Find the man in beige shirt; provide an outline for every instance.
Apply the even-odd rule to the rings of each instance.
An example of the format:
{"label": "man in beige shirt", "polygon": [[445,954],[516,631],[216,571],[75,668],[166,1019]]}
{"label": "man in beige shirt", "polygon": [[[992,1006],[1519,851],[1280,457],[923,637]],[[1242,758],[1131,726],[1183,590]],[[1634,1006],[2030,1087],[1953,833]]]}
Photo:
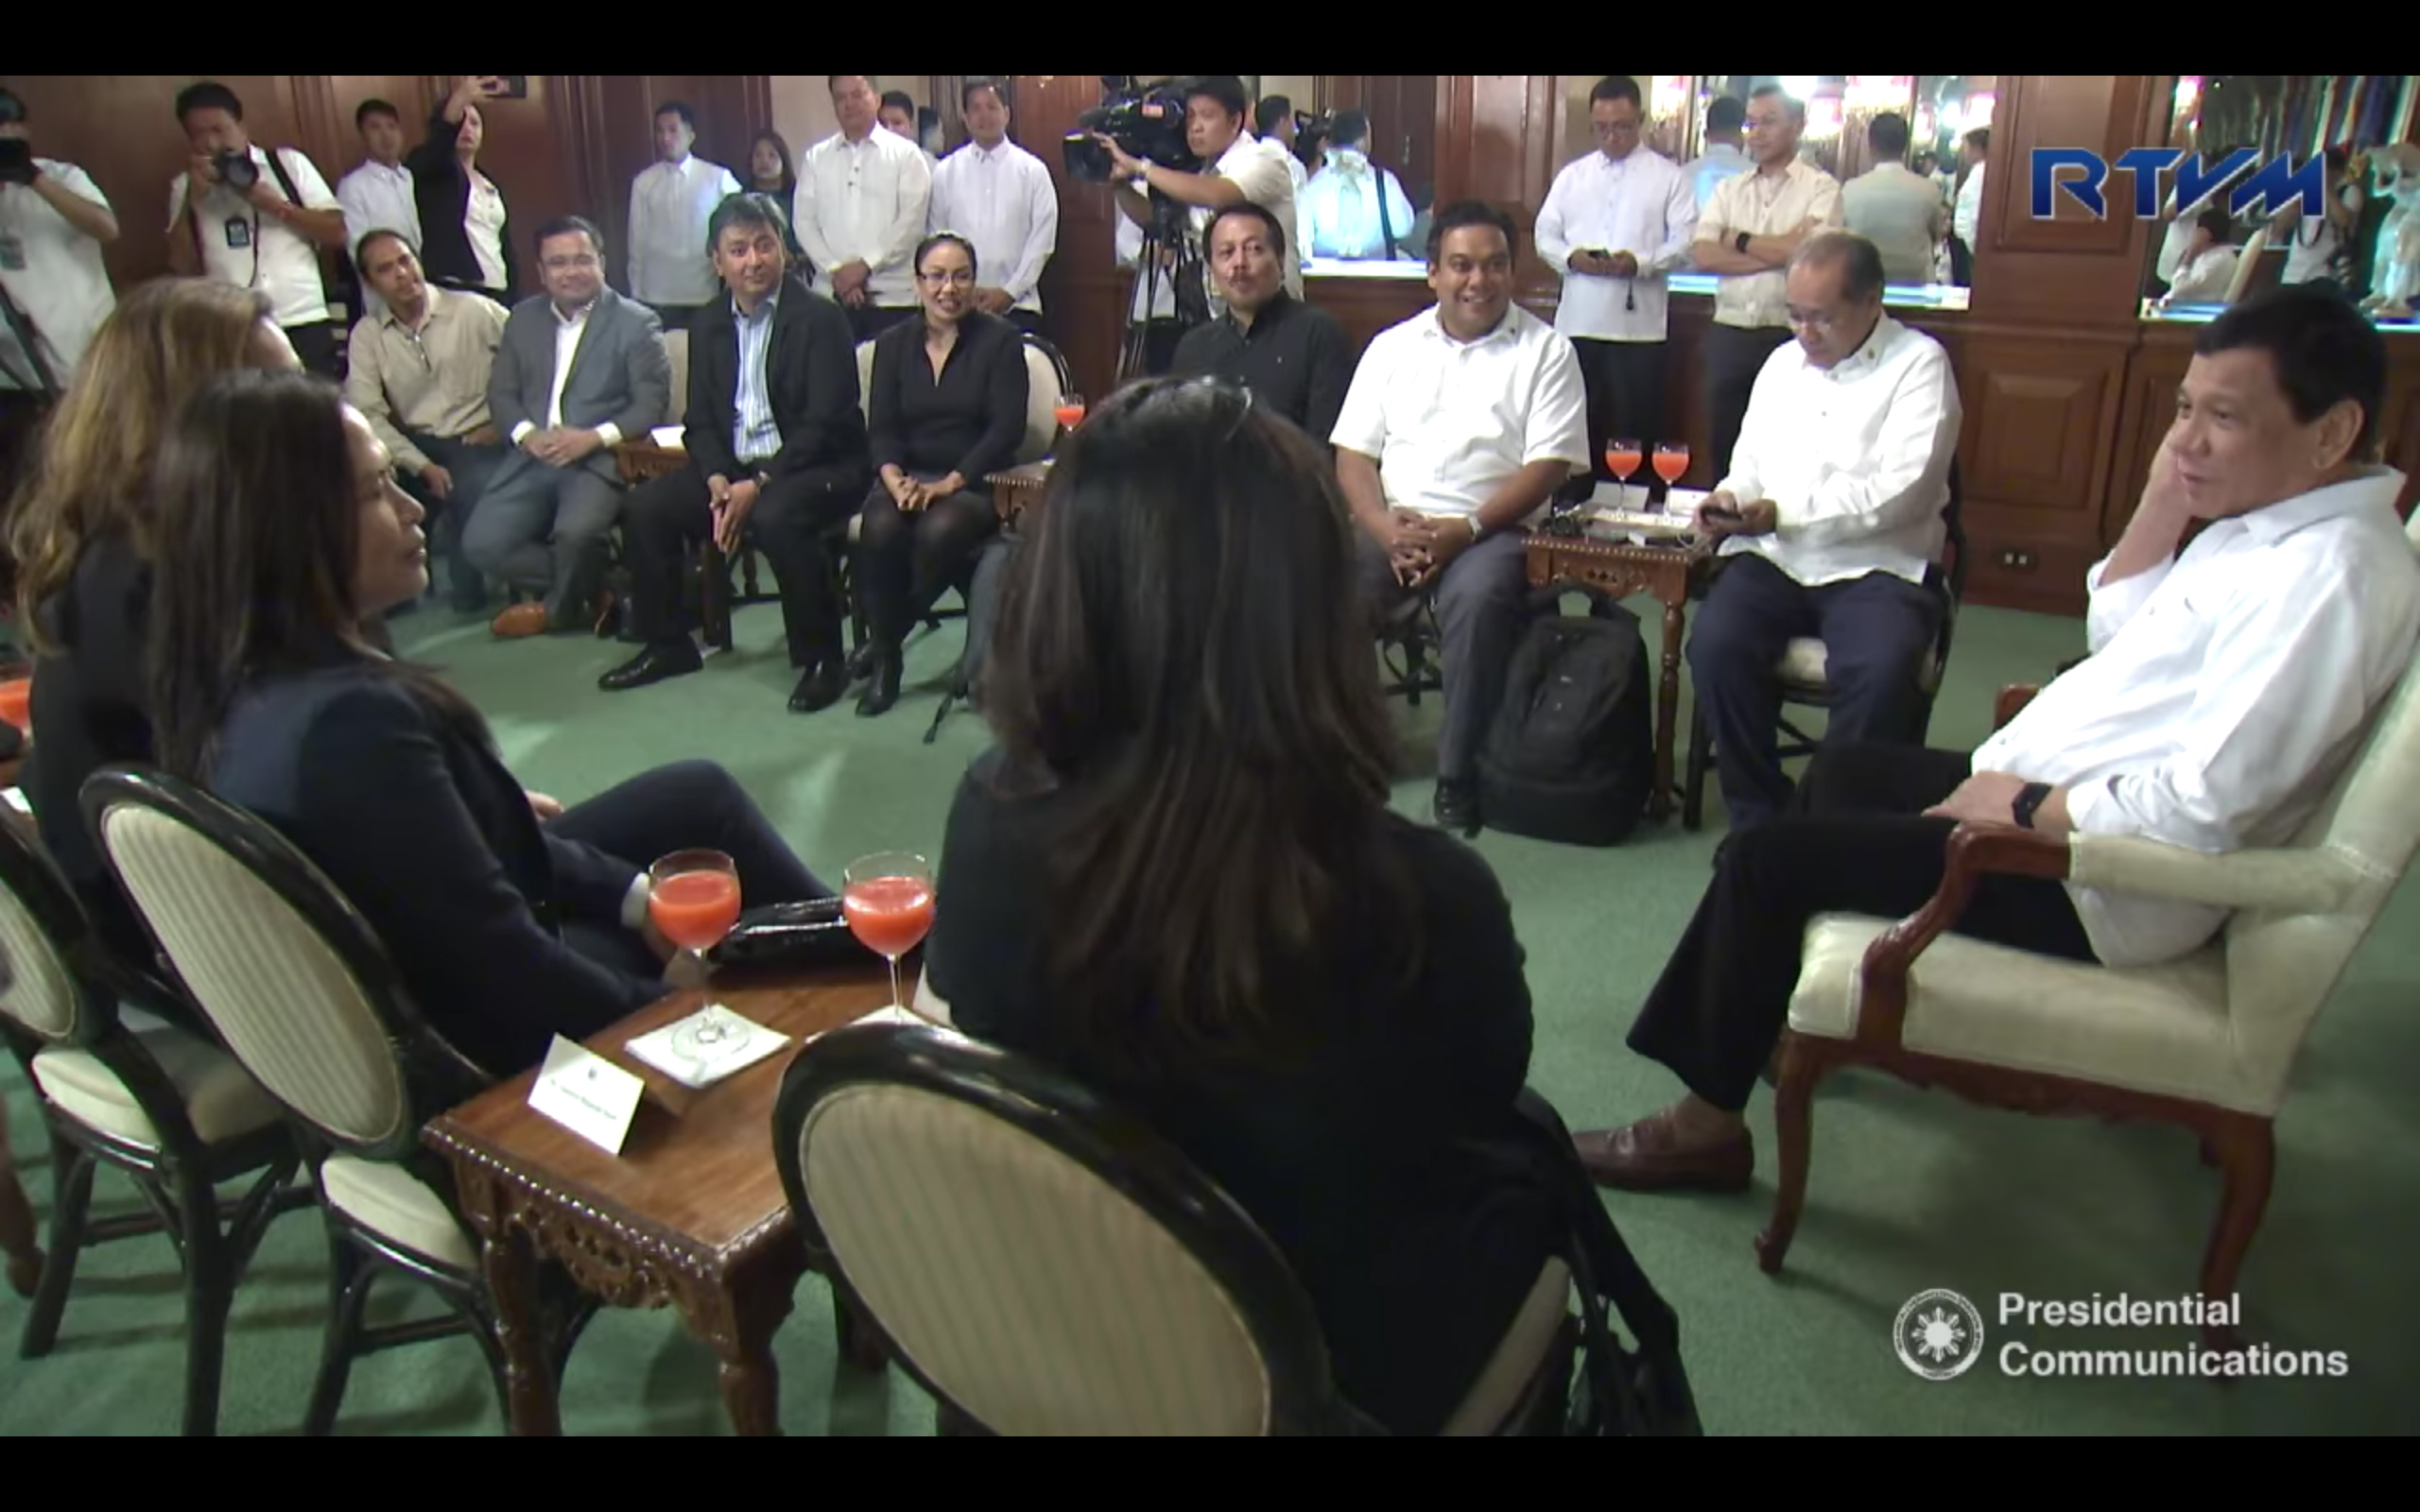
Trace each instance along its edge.
{"label": "man in beige shirt", "polygon": [[491,300],[443,291],[427,284],[416,253],[402,233],[382,230],[364,235],[356,249],[356,265],[386,308],[384,314],[360,320],[351,332],[346,397],[366,418],[395,461],[406,489],[421,501],[434,522],[439,555],[452,561],[454,607],[466,612],[483,612],[487,595],[482,576],[460,557],[462,528],[508,449],[490,415],[490,375],[509,311]]}
{"label": "man in beige shirt", "polygon": [[1798,147],[1805,123],[1804,105],[1770,84],[1752,93],[1746,111],[1747,144],[1757,171],[1720,182],[1696,227],[1693,258],[1698,267],[1720,278],[1703,361],[1711,422],[1714,477],[1725,477],[1757,376],[1772,352],[1791,338],[1786,268],[1797,247],[1812,233],[1844,226],[1841,186],[1830,175],[1798,160]]}

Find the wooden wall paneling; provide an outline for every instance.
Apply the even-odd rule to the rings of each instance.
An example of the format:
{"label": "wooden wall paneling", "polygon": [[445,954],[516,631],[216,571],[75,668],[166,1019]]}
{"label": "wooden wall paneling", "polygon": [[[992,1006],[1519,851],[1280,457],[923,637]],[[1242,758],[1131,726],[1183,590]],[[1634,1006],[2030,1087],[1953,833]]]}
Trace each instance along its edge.
{"label": "wooden wall paneling", "polygon": [[2389,387],[2382,408],[2381,440],[2384,463],[2404,472],[2407,481],[2397,506],[2407,521],[2420,504],[2420,335],[2406,335],[2388,338],[2391,361]]}
{"label": "wooden wall paneling", "polygon": [[2125,383],[2123,416],[2110,455],[2100,539],[2113,544],[2125,530],[2149,477],[2152,464],[2174,416],[2176,392],[2189,367],[2195,327],[2150,325],[2143,328],[2141,340],[2130,354]]}
{"label": "wooden wall paneling", "polygon": [[1973,289],[1974,311],[1994,321],[2132,326],[2138,311],[2147,229],[2135,226],[2131,194],[2113,179],[2107,219],[2097,220],[2061,196],[2055,219],[2041,222],[2031,216],[2031,156],[2036,147],[2090,147],[2109,160],[2135,146],[2164,139],[2150,119],[2153,80],[2145,76],[2005,76],[1988,162],[1986,201]]}
{"label": "wooden wall paneling", "polygon": [[1099,104],[1099,76],[1011,76],[1014,95],[1011,135],[1047,165],[1060,197],[1061,219],[1057,248],[1042,284],[1046,333],[1067,359],[1080,391],[1097,402],[1112,389],[1132,298],[1131,279],[1115,263],[1116,210],[1109,187],[1072,181],[1065,172],[1063,144],[1081,113]]}
{"label": "wooden wall paneling", "polygon": [[1437,182],[1441,76],[1339,76],[1322,85],[1336,95],[1331,110],[1358,109],[1368,115],[1372,124],[1371,145],[1377,162],[1398,173],[1409,194]]}
{"label": "wooden wall paneling", "polygon": [[1439,206],[1474,198],[1501,208],[1512,217],[1517,231],[1516,298],[1549,319],[1560,290],[1560,279],[1535,254],[1533,219],[1552,182],[1554,122],[1559,106],[1555,76],[1450,76],[1442,80],[1436,190]]}

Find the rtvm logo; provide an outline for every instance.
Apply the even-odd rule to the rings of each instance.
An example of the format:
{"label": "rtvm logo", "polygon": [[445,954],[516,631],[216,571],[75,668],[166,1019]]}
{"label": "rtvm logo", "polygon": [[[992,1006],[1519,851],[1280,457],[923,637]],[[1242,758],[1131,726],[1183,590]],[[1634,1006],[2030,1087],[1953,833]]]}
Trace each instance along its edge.
{"label": "rtvm logo", "polygon": [[2190,219],[2214,194],[2234,183],[2228,205],[2231,215],[2242,216],[2256,200],[2266,216],[2298,203],[2304,215],[2316,218],[2325,215],[2325,160],[2314,156],[2297,166],[2289,156],[2276,157],[2245,178],[2257,157],[2251,149],[2238,149],[2212,165],[2196,155],[2179,148],[2139,147],[2125,152],[2112,164],[2084,149],[2037,148],[2031,154],[2031,215],[2038,220],[2055,218],[2055,190],[2061,190],[2097,219],[2107,218],[2103,187],[2113,168],[2131,174],[2135,216],[2148,220],[2163,219],[2163,177],[2174,168],[2177,220]]}

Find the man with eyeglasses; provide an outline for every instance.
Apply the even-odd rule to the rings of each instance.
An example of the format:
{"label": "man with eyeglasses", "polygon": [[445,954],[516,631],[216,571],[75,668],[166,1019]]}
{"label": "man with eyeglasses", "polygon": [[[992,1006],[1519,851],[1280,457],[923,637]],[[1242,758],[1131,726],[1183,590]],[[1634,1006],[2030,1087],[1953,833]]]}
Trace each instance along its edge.
{"label": "man with eyeglasses", "polygon": [[[1573,341],[1588,392],[1590,469],[1581,472],[1565,491],[1574,503],[1587,498],[1597,481],[1618,481],[1605,461],[1608,439],[1635,437],[1648,445],[1665,438],[1665,377],[1668,349],[1668,274],[1687,266],[1698,215],[1692,181],[1674,163],[1640,146],[1643,119],[1640,92],[1634,78],[1605,77],[1591,91],[1591,120],[1599,149],[1561,170],[1537,216],[1535,233],[1539,256],[1560,271],[1564,284],[1554,326]],[[1650,490],[1660,490],[1661,479],[1651,476]]]}
{"label": "man with eyeglasses", "polygon": [[1753,90],[1746,112],[1749,150],[1756,171],[1722,180],[1699,219],[1692,252],[1697,267],[1719,277],[1714,314],[1703,352],[1714,476],[1720,478],[1730,470],[1733,449],[1753,390],[1768,357],[1789,341],[1785,267],[1800,245],[1819,231],[1844,225],[1841,186],[1832,176],[1798,159],[1798,144],[1805,126],[1805,107],[1772,84]]}
{"label": "man with eyeglasses", "polygon": [[512,448],[464,529],[463,555],[482,575],[544,597],[506,609],[491,625],[499,638],[518,639],[562,631],[606,628],[614,599],[604,584],[609,538],[621,511],[622,487],[611,448],[627,438],[647,436],[666,419],[670,397],[670,362],[656,312],[606,285],[603,234],[583,217],[564,216],[540,227],[537,241],[544,294],[519,303],[508,319],[491,378],[490,413]]}
{"label": "man with eyeglasses", "polygon": [[1924,701],[1919,680],[1947,605],[1935,573],[1945,543],[1945,509],[1963,411],[1947,354],[1931,337],[1899,323],[1883,311],[1884,263],[1873,242],[1846,232],[1824,232],[1799,246],[1787,267],[1785,315],[1797,339],[1773,353],[1756,379],[1731,464],[1696,515],[1699,534],[1719,542],[1723,564],[1695,619],[1686,651],[1697,696],[1712,729],[1720,780],[1735,831],[1778,814],[1793,791],[1777,757],[1781,662],[1793,639],[1818,638],[1825,650],[1821,676],[1832,694],[1824,742],[1921,743]]}
{"label": "man with eyeglasses", "polygon": [[451,562],[454,608],[477,613],[487,600],[482,577],[459,554],[463,526],[508,452],[490,413],[490,384],[509,312],[491,300],[441,290],[427,283],[414,249],[400,232],[377,229],[360,238],[354,260],[381,303],[380,312],[354,325],[350,336],[346,397],[367,419],[394,461],[406,489],[421,501],[432,519],[440,557]]}

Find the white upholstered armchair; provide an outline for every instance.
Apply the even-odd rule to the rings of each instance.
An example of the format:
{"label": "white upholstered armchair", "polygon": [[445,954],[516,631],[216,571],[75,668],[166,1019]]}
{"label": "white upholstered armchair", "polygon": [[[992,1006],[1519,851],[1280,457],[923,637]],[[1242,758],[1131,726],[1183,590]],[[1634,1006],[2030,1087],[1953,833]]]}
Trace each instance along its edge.
{"label": "white upholstered armchair", "polygon": [[[1779,1271],[1803,1209],[1810,1154],[1811,1092],[1824,1074],[1847,1064],[1876,1067],[1918,1086],[1941,1085],[1974,1101],[2035,1113],[2082,1113],[2177,1124],[2200,1134],[2206,1161],[2222,1170],[2223,1193],[2200,1279],[2203,1297],[2230,1297],[2269,1198],[2273,1166],[2273,1125],[2307,1033],[2410,863],[2420,833],[2420,681],[2408,675],[2374,720],[2361,752],[2291,846],[2213,856],[2142,839],[2045,835],[2012,829],[1962,826],[1950,840],[1948,871],[1935,899],[1904,921],[1836,915],[1811,920],[1780,1057],[1777,1111],[1781,1180],[1772,1225],[1756,1242],[1763,1269]],[[1983,873],[2066,879],[2091,887],[2171,898],[2236,910],[2217,938],[2180,961],[2139,970],[2062,962],[1946,934]],[[2214,1327],[2204,1340],[2214,1349],[2240,1342]]]}

